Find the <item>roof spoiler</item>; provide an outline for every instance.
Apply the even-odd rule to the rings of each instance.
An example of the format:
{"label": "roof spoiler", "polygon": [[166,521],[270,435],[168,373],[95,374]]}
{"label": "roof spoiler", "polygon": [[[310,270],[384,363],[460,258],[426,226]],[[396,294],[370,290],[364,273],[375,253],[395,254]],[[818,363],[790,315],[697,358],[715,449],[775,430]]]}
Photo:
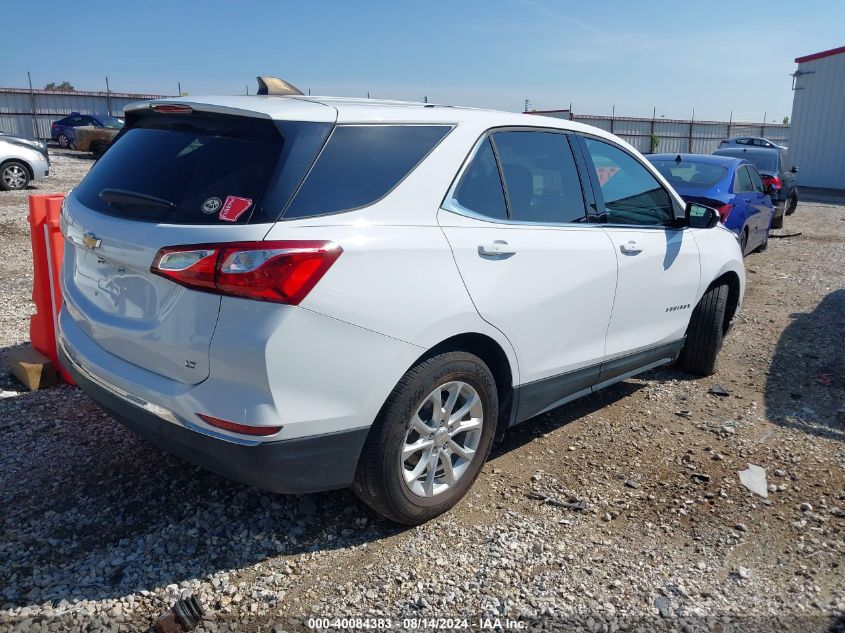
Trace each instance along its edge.
{"label": "roof spoiler", "polygon": [[276,77],[268,76],[257,76],[258,88],[257,95],[304,95],[300,90],[288,82]]}

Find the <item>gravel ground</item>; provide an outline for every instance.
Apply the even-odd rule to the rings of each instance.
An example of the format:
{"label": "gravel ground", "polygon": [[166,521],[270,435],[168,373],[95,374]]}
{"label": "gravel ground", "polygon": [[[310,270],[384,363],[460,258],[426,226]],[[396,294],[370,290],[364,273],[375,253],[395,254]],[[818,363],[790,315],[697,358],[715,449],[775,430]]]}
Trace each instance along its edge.
{"label": "gravel ground", "polygon": [[[19,631],[142,631],[180,595],[196,594],[206,606],[205,631],[306,630],[312,617],[389,617],[391,628],[415,629],[413,618],[456,618],[471,630],[490,625],[570,630],[845,631],[845,239],[845,200],[801,204],[765,252],[746,259],[749,283],[743,312],[727,341],[715,377],[695,380],[671,369],[653,371],[539,417],[519,427],[499,446],[466,499],[448,514],[416,529],[403,529],[384,522],[343,491],[296,497],[269,494],[226,480],[161,453],[121,427],[72,386],[26,394],[7,370],[5,350],[27,342],[31,284],[25,194],[0,193],[0,338],[0,509],[0,629]],[[73,152],[53,151],[52,177],[26,193],[68,190],[92,162]],[[756,497],[740,484],[737,474],[751,463],[767,470],[768,498]],[[720,385],[728,395],[709,392]]]}

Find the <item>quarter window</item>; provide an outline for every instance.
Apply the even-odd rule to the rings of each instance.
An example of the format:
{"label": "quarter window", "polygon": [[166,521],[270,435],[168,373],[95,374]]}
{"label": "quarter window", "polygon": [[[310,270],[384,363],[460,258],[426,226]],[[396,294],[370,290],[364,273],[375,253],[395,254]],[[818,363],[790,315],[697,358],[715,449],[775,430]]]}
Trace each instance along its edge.
{"label": "quarter window", "polygon": [[350,125],[336,127],[316,163],[288,209],[284,214],[285,219],[325,215],[358,208],[372,204],[387,194],[416,167],[435,146],[444,138],[452,127],[444,125]]}
{"label": "quarter window", "polygon": [[585,221],[585,207],[577,168],[566,136],[558,133],[527,131],[507,131],[494,133],[493,139],[504,176],[511,220],[532,223],[564,223]]}
{"label": "quarter window", "polygon": [[604,200],[605,214],[603,221],[611,224],[657,226],[670,224],[675,216],[673,203],[668,193],[651,173],[638,161],[629,154],[611,144],[585,137],[584,140],[591,163]]}
{"label": "quarter window", "polygon": [[483,141],[468,167],[464,172],[455,190],[453,198],[458,205],[474,213],[498,220],[504,220],[508,217],[502,185],[495,156],[490,139],[488,138]]}

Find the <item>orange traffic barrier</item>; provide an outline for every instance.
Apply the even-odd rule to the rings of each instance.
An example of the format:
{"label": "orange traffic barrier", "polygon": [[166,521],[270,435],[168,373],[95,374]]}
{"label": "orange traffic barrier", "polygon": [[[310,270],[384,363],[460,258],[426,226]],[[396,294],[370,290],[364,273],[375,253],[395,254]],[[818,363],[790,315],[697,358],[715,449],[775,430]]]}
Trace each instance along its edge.
{"label": "orange traffic barrier", "polygon": [[62,302],[60,282],[60,274],[64,245],[59,223],[63,194],[49,194],[45,195],[30,195],[29,200],[30,212],[28,218],[30,226],[34,274],[32,298],[37,311],[30,319],[30,339],[34,348],[49,358],[57,369],[62,379],[71,384],[75,384],[65,368],[60,366],[58,359],[56,334],[59,314]]}

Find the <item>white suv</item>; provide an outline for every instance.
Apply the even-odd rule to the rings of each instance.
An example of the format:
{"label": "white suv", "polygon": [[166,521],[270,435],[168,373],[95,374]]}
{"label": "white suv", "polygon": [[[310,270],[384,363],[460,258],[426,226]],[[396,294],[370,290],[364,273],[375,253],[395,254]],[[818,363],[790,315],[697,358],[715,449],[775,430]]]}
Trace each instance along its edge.
{"label": "white suv", "polygon": [[352,486],[362,500],[394,521],[417,524],[445,511],[465,494],[483,465],[495,437],[519,422],[645,370],[677,361],[680,369],[704,375],[712,372],[724,336],[740,306],[746,280],[739,245],[712,209],[684,204],[659,173],[630,146],[605,131],[559,119],[434,105],[300,96],[182,97],[127,107],[125,129],[66,201],[61,220],[67,244],[62,277],[64,304],[60,317],[60,354],[81,388],[125,425],[165,450],[235,479],[272,491],[300,493]]}

